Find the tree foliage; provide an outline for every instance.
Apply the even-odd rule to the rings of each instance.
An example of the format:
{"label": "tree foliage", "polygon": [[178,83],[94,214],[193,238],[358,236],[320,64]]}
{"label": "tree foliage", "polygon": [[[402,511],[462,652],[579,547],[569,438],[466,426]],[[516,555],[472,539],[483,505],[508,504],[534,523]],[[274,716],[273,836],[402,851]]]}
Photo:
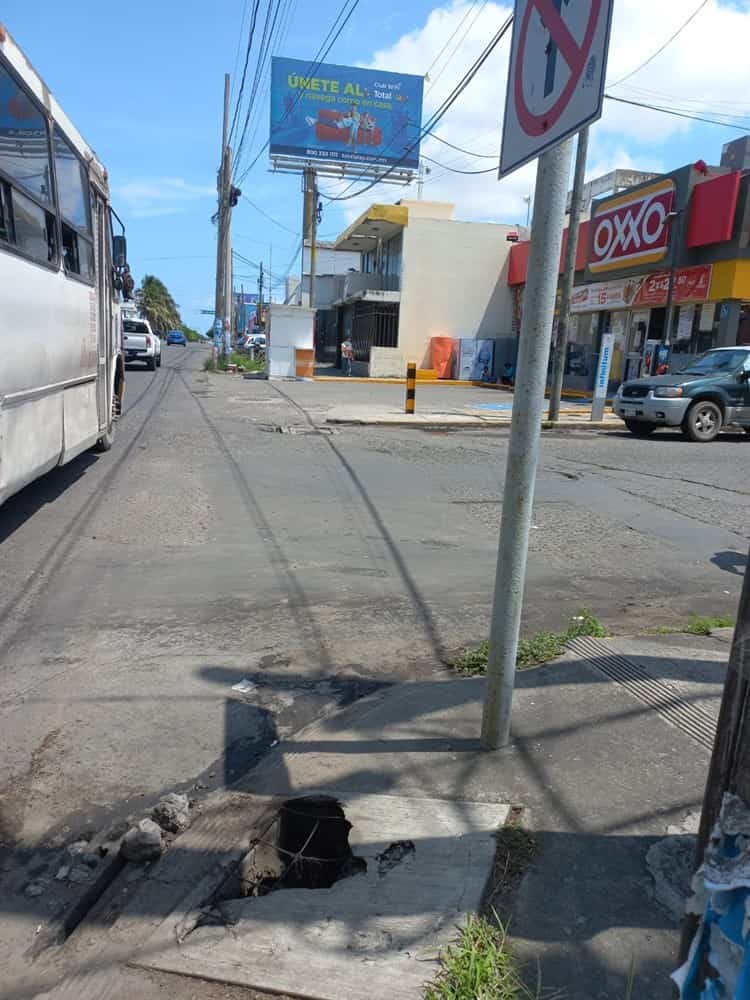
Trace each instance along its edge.
{"label": "tree foliage", "polygon": [[141,286],[136,293],[136,299],[140,312],[149,322],[153,330],[161,333],[182,328],[182,323],[178,307],[168,290],[162,281],[153,275],[146,275],[143,279]]}

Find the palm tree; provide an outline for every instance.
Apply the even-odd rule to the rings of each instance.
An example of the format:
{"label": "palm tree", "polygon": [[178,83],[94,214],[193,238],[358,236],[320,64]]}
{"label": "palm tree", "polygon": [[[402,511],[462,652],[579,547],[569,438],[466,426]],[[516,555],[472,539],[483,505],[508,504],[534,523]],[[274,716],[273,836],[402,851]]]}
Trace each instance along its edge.
{"label": "palm tree", "polygon": [[182,324],[178,307],[163,282],[153,275],[146,275],[143,279],[141,286],[136,293],[136,300],[141,314],[147,319],[154,330],[162,333],[172,329],[180,329]]}

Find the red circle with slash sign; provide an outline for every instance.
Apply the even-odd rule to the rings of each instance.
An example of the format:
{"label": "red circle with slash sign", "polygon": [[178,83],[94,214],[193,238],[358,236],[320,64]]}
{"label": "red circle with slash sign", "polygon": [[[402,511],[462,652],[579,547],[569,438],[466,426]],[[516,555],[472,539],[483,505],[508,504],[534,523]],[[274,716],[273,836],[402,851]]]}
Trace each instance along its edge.
{"label": "red circle with slash sign", "polygon": [[[550,0],[529,0],[522,23],[515,65],[514,92],[516,115],[523,130],[530,136],[538,136],[547,133],[559,119],[567,107],[583,72],[588,59],[601,12],[602,0],[592,0],[588,23],[582,44],[578,44],[571,34],[562,17]],[[561,94],[552,107],[542,114],[534,114],[528,109],[523,90],[524,56],[531,14],[535,7],[550,33],[550,40],[555,44],[570,69],[570,78]]]}

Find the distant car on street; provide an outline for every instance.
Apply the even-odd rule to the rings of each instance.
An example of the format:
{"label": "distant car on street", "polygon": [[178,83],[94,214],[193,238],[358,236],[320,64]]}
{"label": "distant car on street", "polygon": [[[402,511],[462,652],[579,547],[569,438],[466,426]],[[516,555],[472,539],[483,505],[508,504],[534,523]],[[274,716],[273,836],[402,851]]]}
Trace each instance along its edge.
{"label": "distant car on street", "polygon": [[183,332],[175,330],[167,332],[166,343],[168,345],[176,345],[187,346],[187,339]]}
{"label": "distant car on street", "polygon": [[750,434],[750,345],[713,349],[697,357],[682,370],[668,374],[624,382],[615,396],[613,407],[630,432],[639,437],[649,436],[657,427],[679,427],[688,439],[695,442],[708,442],[715,439],[724,426],[738,426]]}

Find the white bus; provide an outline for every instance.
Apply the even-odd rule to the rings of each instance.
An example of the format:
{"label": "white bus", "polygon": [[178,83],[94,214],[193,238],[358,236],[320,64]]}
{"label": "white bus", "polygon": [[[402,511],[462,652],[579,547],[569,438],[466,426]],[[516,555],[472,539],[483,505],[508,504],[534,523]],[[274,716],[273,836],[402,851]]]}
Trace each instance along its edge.
{"label": "white bus", "polygon": [[6,30],[0,25],[0,502],[55,466],[62,465],[93,445],[104,451],[111,447],[124,391],[124,369],[121,347],[119,290],[125,258],[125,236],[114,237],[106,171]]}

